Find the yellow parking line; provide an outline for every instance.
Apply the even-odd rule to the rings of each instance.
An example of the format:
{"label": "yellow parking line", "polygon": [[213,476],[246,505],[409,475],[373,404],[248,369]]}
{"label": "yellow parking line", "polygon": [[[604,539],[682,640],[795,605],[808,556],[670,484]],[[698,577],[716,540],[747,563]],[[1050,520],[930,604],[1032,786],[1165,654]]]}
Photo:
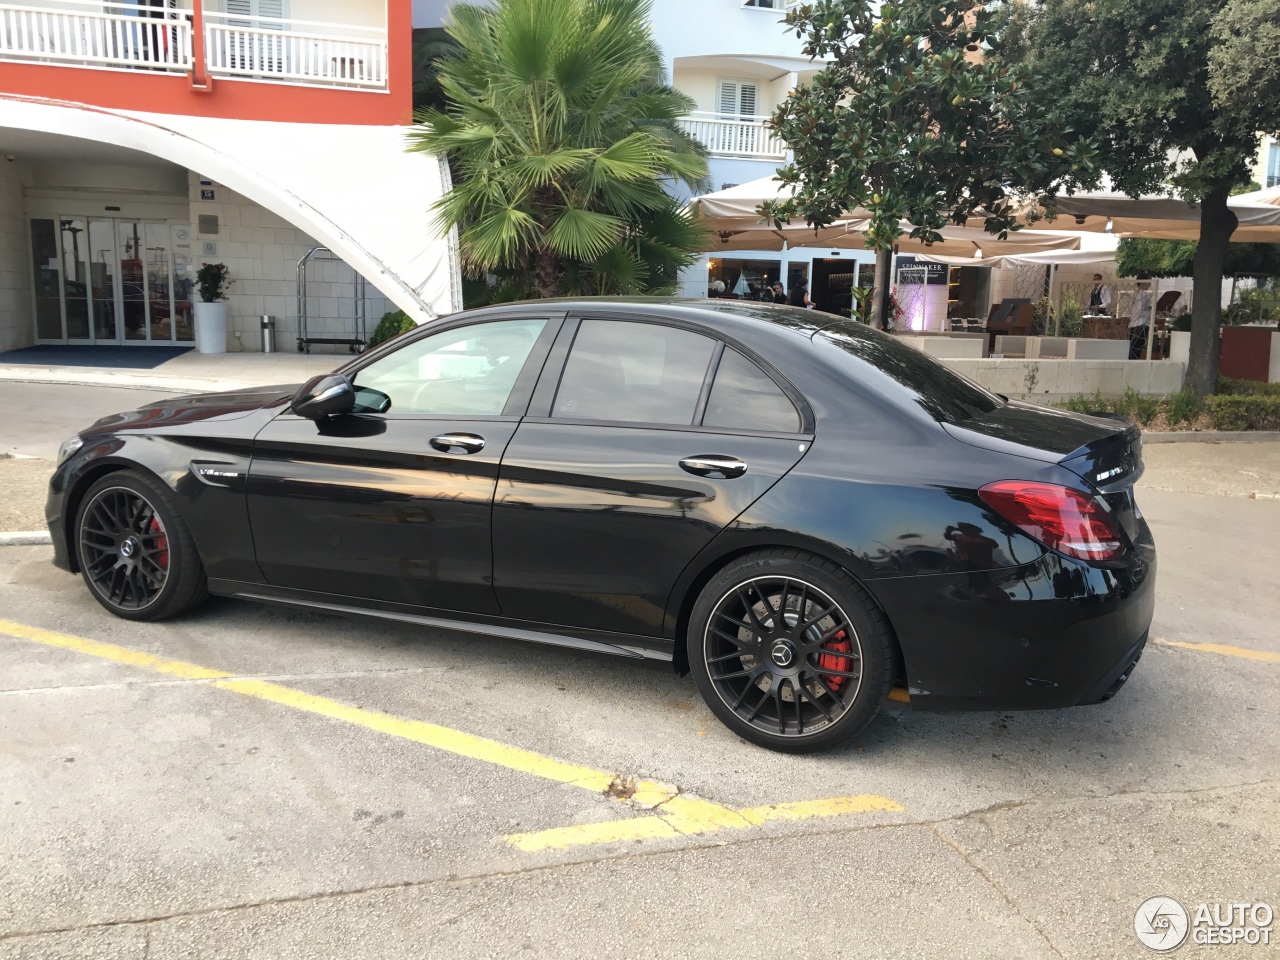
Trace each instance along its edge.
{"label": "yellow parking line", "polygon": [[524,852],[567,849],[571,847],[702,834],[725,830],[752,828],[773,820],[805,820],[874,812],[906,812],[901,804],[879,795],[864,795],[795,802],[735,810],[695,798],[680,795],[665,803],[654,815],[544,830],[506,836],[507,841]]}
{"label": "yellow parking line", "polygon": [[[37,628],[0,619],[0,633],[184,679],[210,680],[223,689],[360,726],[448,752],[597,792],[607,791],[614,779],[613,774],[565,762],[446,727],[356,707],[265,681],[236,679],[234,675],[190,663],[163,658],[124,647]],[[645,783],[645,796],[670,796],[674,791]]]}
{"label": "yellow parking line", "polygon": [[507,836],[506,840],[522,851],[531,852],[583,845],[701,834],[722,830],[749,829],[773,820],[801,820],[879,811],[903,812],[901,804],[875,794],[788,803],[735,810],[651,780],[629,781],[610,773],[566,762],[450,728],[354,706],[266,681],[240,678],[232,674],[119,646],[0,619],[1,634],[183,679],[209,681],[218,688],[364,728],[447,752],[599,793],[613,794],[619,783],[628,787],[618,794],[649,815]]}
{"label": "yellow parking line", "polygon": [[1158,645],[1174,647],[1270,663],[1280,663],[1280,654],[1271,652],[1214,643],[1193,643],[1156,638],[1152,641]]}
{"label": "yellow parking line", "polygon": [[891,701],[903,703],[910,703],[909,693],[905,688],[897,687],[893,687],[887,697]]}

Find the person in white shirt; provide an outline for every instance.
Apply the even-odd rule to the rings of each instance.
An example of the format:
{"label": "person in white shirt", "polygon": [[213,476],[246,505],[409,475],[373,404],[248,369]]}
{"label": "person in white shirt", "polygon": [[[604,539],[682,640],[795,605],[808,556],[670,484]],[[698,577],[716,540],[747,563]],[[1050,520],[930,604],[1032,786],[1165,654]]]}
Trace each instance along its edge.
{"label": "person in white shirt", "polygon": [[1142,359],[1145,355],[1149,330],[1152,302],[1152,294],[1149,281],[1140,280],[1137,285],[1137,291],[1134,296],[1129,327],[1130,348],[1129,359]]}
{"label": "person in white shirt", "polygon": [[1103,282],[1102,274],[1093,274],[1093,285],[1089,295],[1088,310],[1089,315],[1102,316],[1109,315],[1112,301],[1111,291]]}

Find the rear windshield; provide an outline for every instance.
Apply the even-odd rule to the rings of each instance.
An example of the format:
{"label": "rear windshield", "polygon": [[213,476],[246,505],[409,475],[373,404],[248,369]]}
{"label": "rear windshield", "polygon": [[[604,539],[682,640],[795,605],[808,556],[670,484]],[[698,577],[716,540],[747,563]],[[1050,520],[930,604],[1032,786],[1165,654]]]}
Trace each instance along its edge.
{"label": "rear windshield", "polygon": [[958,423],[990,412],[1004,405],[1004,401],[921,351],[858,322],[842,322],[823,328],[814,335],[815,340],[829,343],[869,364],[899,383],[913,395],[913,399],[939,422]]}

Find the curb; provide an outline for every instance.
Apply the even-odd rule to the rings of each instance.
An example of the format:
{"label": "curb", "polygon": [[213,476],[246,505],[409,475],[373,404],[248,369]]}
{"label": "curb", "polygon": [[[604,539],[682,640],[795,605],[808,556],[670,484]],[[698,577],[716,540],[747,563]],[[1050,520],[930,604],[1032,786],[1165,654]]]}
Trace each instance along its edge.
{"label": "curb", "polygon": [[7,546],[47,545],[52,543],[51,534],[47,531],[19,531],[15,532],[0,532],[0,547]]}
{"label": "curb", "polygon": [[1148,433],[1144,431],[1141,436],[1143,444],[1154,443],[1197,442],[1211,443],[1224,442],[1271,442],[1280,441],[1280,431],[1165,431]]}
{"label": "curb", "polygon": [[255,384],[240,380],[189,378],[162,376],[148,376],[131,373],[118,374],[93,370],[76,371],[59,368],[32,367],[28,368],[0,367],[0,382],[17,382],[175,391],[209,392],[250,388]]}

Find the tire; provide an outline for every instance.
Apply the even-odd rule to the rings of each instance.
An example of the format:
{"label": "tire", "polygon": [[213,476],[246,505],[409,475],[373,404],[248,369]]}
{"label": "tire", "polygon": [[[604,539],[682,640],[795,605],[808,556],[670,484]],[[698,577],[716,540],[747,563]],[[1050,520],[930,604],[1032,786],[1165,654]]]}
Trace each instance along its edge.
{"label": "tire", "polygon": [[756,745],[783,752],[804,753],[833,747],[856,735],[870,723],[889,693],[895,672],[896,649],[888,619],[859,584],[838,565],[794,549],[770,549],[743,556],[715,575],[699,595],[691,614],[687,639],[689,668],[708,707],[729,729]]}
{"label": "tire", "polygon": [[84,579],[92,595],[103,607],[120,618],[141,621],[155,621],[174,617],[191,610],[207,598],[207,583],[199,553],[169,491],[153,478],[131,470],[108,474],[93,483],[85,494],[75,519],[73,547]]}

